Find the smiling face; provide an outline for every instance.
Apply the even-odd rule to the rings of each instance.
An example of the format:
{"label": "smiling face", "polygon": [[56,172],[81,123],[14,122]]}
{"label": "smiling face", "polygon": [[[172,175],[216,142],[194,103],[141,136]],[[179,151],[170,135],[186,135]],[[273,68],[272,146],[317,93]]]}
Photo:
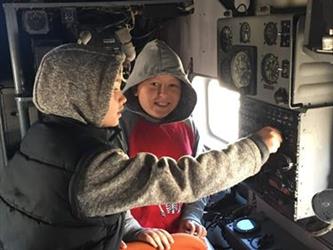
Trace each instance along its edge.
{"label": "smiling face", "polygon": [[111,97],[109,101],[109,108],[106,114],[101,123],[101,127],[113,127],[118,125],[119,124],[119,120],[121,116],[121,112],[122,112],[124,108],[124,104],[125,104],[127,99],[126,98],[123,94],[121,89],[122,83],[122,72],[120,71],[116,78],[115,82],[111,91]]}
{"label": "smiling face", "polygon": [[155,77],[147,79],[139,84],[135,94],[138,98],[139,103],[142,108],[146,113],[155,118],[160,119],[165,117],[171,113],[175,109],[178,104],[181,97],[181,82],[176,78],[170,75],[163,74],[165,75],[159,75]]}

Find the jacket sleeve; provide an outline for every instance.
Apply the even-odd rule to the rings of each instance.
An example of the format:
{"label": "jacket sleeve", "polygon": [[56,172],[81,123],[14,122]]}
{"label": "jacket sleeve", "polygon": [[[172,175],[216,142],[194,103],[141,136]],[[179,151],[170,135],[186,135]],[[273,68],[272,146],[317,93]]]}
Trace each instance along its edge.
{"label": "jacket sleeve", "polygon": [[125,215],[124,224],[123,236],[123,240],[126,242],[134,241],[137,240],[136,236],[139,232],[143,230],[143,229],[139,223],[132,215],[130,211],[127,211]]}
{"label": "jacket sleeve", "polygon": [[132,208],[171,202],[181,202],[188,203],[230,187],[257,173],[263,164],[260,150],[253,140],[246,138],[230,145],[222,151],[213,150],[204,153],[195,158],[190,156],[181,157],[177,162],[173,159],[166,157],[158,158],[150,153],[140,153],[135,157],[131,159],[120,149],[113,149],[102,151],[86,163],[87,165],[78,177],[78,185],[76,195],[78,212],[86,216],[104,216],[128,210]]}
{"label": "jacket sleeve", "polygon": [[192,118],[189,118],[184,121],[188,127],[189,126],[191,129],[193,134],[194,140],[192,147],[193,154],[192,155],[194,156],[199,154],[205,151],[204,146],[200,137],[200,135],[199,131],[196,126]]}
{"label": "jacket sleeve", "polygon": [[204,209],[207,203],[208,198],[204,197],[206,198],[202,198],[194,202],[190,203],[186,203],[182,212],[182,216],[181,219],[184,220],[192,220],[200,224],[201,224],[201,220],[203,215]]}

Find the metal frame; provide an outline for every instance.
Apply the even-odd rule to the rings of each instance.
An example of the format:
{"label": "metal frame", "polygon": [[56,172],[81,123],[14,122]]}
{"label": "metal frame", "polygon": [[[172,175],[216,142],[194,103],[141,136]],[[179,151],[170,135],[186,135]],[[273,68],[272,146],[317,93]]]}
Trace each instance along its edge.
{"label": "metal frame", "polygon": [[124,1],[102,2],[72,2],[64,3],[60,2],[50,3],[4,3],[3,6],[5,15],[7,31],[10,53],[13,75],[16,98],[20,127],[21,137],[23,138],[30,125],[28,111],[28,102],[31,101],[31,98],[22,97],[22,89],[25,84],[25,80],[23,75],[21,57],[19,47],[19,30],[17,16],[17,11],[20,9],[45,8],[75,7],[115,7],[138,6],[148,4],[153,5],[179,3],[193,3],[193,0],[139,0],[135,1]]}
{"label": "metal frame", "polygon": [[5,136],[3,120],[3,113],[1,107],[0,110],[0,167],[2,166],[6,166],[8,162],[7,154],[6,149]]}

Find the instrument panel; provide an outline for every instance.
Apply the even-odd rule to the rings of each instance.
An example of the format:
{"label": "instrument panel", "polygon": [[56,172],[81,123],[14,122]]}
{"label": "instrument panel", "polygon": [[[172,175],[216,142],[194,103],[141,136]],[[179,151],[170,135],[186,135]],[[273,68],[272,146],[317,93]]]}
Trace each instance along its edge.
{"label": "instrument panel", "polygon": [[218,75],[221,85],[241,93],[240,120],[240,137],[250,134],[265,126],[273,126],[282,132],[284,141],[277,153],[272,155],[259,174],[249,180],[250,186],[260,194],[264,201],[291,219],[298,220],[314,215],[311,204],[311,199],[314,194],[330,186],[331,172],[333,105],[333,63],[326,58],[305,50],[303,45],[305,21],[304,15],[292,14],[277,14],[266,16],[253,16],[219,19],[217,25],[219,37],[224,39],[218,39]]}
{"label": "instrument panel", "polygon": [[272,126],[277,128],[283,133],[283,142],[277,153],[272,154],[259,173],[253,177],[247,179],[248,185],[260,195],[264,201],[289,218],[293,220],[297,220],[309,217],[314,215],[312,208],[311,201],[313,195],[325,189],[330,186],[331,172],[331,166],[332,138],[326,134],[332,134],[333,112],[333,107],[325,107],[314,109],[310,109],[305,112],[277,107],[248,97],[241,98],[240,113],[240,137],[250,134],[265,126]]}
{"label": "instrument panel", "polygon": [[[293,109],[310,108],[333,105],[333,66],[332,59],[308,50],[304,46],[305,16],[298,14],[277,14],[266,16],[253,16],[218,19],[218,76],[222,85],[245,95],[249,95],[255,99],[285,108]],[[254,75],[249,77],[249,73]]]}
{"label": "instrument panel", "polygon": [[220,38],[218,42],[218,74],[222,84],[231,89],[238,91],[242,94],[249,95],[253,98],[286,108],[290,108],[290,97],[292,81],[291,67],[294,33],[294,24],[297,19],[295,15],[288,14],[286,15],[256,16],[221,19],[218,20],[218,32]]}

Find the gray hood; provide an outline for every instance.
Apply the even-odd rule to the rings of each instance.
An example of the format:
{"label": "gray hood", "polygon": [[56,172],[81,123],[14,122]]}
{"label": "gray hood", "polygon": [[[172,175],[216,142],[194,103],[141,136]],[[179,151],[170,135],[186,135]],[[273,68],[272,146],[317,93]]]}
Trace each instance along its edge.
{"label": "gray hood", "polygon": [[44,56],[37,72],[33,92],[33,101],[38,110],[46,114],[51,114],[63,117],[71,118],[87,124],[91,124],[100,127],[101,122],[108,110],[111,92],[114,82],[124,60],[124,55],[118,53],[76,44],[67,44],[58,47],[52,50]]}
{"label": "gray hood", "polygon": [[[146,45],[138,56],[135,62],[135,65],[131,74],[128,79],[124,92],[127,99],[126,108],[130,111],[140,115],[151,121],[161,123],[166,123],[183,120],[189,117],[195,107],[197,99],[196,94],[189,81],[186,75],[181,61],[177,54],[164,42],[159,40],[154,40],[146,44]],[[160,120],[154,118],[145,113],[139,104],[132,88],[139,84],[145,80],[156,76],[160,74],[169,74],[179,79],[182,83],[182,94],[178,105],[175,110],[166,117]]]}

